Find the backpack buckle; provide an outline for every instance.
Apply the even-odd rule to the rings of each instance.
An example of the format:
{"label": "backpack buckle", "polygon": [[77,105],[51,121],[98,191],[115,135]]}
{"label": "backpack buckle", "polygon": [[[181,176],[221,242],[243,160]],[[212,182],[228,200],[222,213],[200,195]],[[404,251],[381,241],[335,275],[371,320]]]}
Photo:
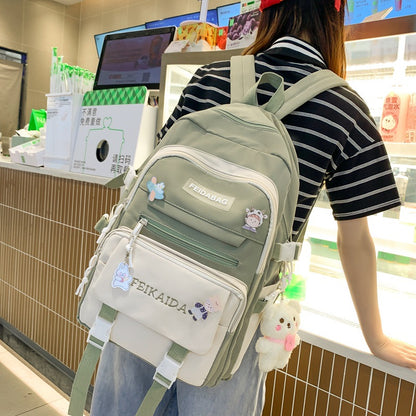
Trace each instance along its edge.
{"label": "backpack buckle", "polygon": [[278,261],[281,261],[290,262],[299,258],[300,253],[302,245],[302,243],[294,242],[286,242],[288,243],[281,244],[277,244],[276,247],[275,255],[276,255]]}
{"label": "backpack buckle", "polygon": [[166,353],[163,360],[156,369],[153,379],[166,388],[170,389],[173,384],[176,380],[178,375],[179,370],[184,362],[179,362],[175,360]]}
{"label": "backpack buckle", "polygon": [[110,333],[114,322],[108,321],[98,316],[95,321],[93,325],[90,329],[88,335],[87,342],[98,349],[102,350],[109,340],[110,338]]}

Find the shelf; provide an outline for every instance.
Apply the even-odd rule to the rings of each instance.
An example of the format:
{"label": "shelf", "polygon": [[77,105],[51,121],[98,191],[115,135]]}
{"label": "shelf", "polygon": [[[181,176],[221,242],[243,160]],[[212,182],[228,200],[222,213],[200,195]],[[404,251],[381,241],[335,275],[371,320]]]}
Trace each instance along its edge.
{"label": "shelf", "polygon": [[385,142],[385,146],[388,152],[389,156],[395,156],[412,157],[416,157],[416,143],[401,143],[389,142]]}
{"label": "shelf", "polygon": [[416,32],[416,15],[387,19],[371,22],[363,23],[347,26],[346,27],[346,40],[351,41],[367,39],[380,37],[391,36]]}

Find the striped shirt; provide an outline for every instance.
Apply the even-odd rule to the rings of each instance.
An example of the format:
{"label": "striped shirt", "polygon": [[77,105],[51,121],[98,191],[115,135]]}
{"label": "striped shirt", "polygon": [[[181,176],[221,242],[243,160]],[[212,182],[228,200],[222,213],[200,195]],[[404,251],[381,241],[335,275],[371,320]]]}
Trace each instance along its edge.
{"label": "striped shirt", "polygon": [[[320,94],[291,113],[282,120],[292,138],[298,158],[300,175],[300,189],[293,229],[294,237],[308,217],[321,189],[325,185],[334,218],[338,220],[354,219],[374,214],[400,205],[400,201],[386,150],[379,133],[366,105],[358,94],[349,87],[336,87]],[[230,102],[230,61],[222,61],[206,65],[198,69],[189,83],[183,91],[178,104],[158,136],[160,140],[176,120],[186,114]],[[255,56],[256,80],[263,72],[271,71],[281,75],[285,82],[285,89],[305,76],[315,71],[327,68],[322,55],[311,45],[297,38],[288,36],[278,40],[266,51]],[[261,105],[271,96],[272,91],[266,89],[258,90],[258,100]]]}

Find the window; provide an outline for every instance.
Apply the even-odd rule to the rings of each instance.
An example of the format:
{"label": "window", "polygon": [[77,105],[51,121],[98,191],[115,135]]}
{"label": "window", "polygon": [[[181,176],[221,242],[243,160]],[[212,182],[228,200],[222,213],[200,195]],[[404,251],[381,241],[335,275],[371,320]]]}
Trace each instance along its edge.
{"label": "window", "polygon": [[[416,71],[408,71],[416,66],[416,56],[414,50],[416,42],[416,36],[399,36],[352,42],[347,44],[348,67],[347,77],[351,85],[366,101],[377,123],[380,124],[384,98],[392,91],[398,91],[406,97],[402,103],[410,109],[402,122],[406,124],[405,133],[393,142],[386,142],[386,146],[403,203],[401,207],[378,214],[369,218],[370,229],[374,238],[377,252],[377,263],[379,287],[379,300],[384,329],[388,335],[416,344],[416,332],[408,330],[408,319],[398,319],[398,310],[403,318],[413,316],[416,297],[416,119],[416,81]],[[331,317],[339,321],[358,327],[358,322],[343,274],[336,246],[336,224],[325,196],[321,195],[309,221],[303,258],[295,271],[305,278],[306,292],[304,304],[306,308]],[[337,330],[336,324],[333,329]]]}

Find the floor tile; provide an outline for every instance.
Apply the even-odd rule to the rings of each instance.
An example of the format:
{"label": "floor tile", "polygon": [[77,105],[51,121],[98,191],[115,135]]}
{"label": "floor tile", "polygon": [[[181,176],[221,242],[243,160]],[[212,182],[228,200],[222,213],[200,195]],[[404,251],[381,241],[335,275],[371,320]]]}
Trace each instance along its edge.
{"label": "floor tile", "polygon": [[68,401],[64,394],[62,393],[10,350],[7,346],[0,342],[0,416],[18,416],[23,414],[26,416],[54,416],[67,415]]}

